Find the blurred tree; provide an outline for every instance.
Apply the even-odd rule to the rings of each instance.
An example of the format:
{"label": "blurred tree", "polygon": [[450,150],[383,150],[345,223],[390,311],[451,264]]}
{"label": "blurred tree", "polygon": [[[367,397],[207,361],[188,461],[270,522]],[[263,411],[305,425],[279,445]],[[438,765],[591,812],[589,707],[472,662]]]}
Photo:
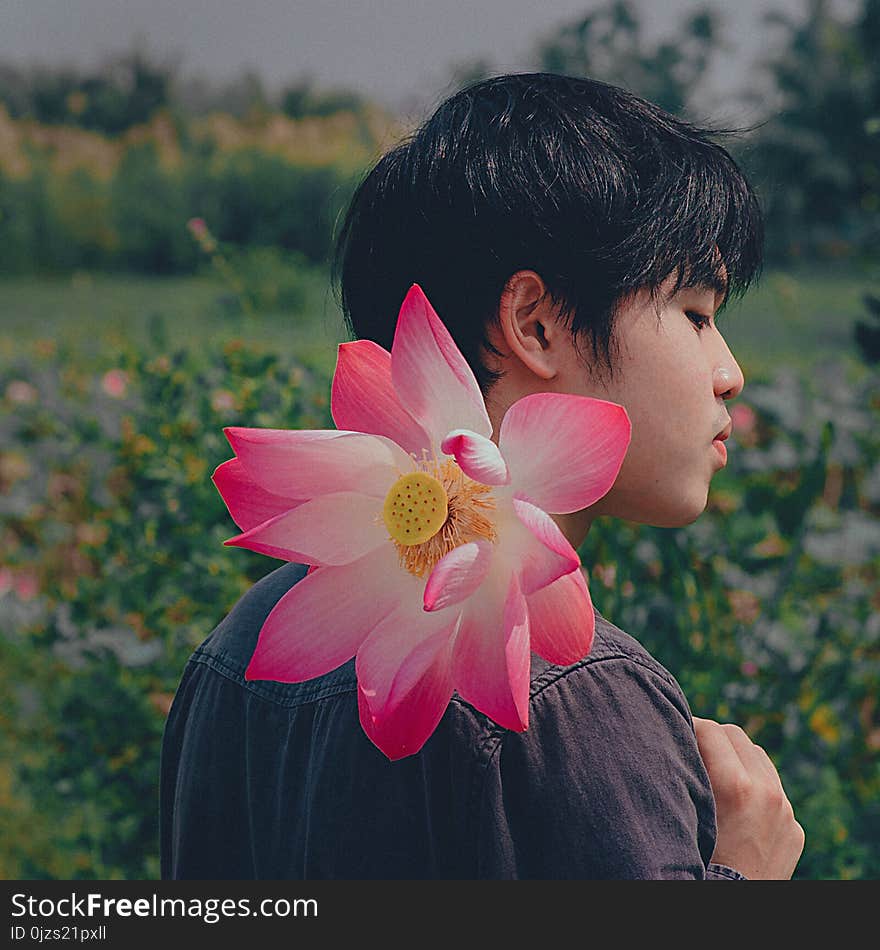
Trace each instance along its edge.
{"label": "blurred tree", "polygon": [[288,85],[282,90],[280,100],[281,110],[291,118],[302,118],[308,116],[326,116],[339,112],[346,111],[361,113],[367,104],[365,99],[358,93],[352,90],[342,89],[318,90],[311,79],[305,78]]}
{"label": "blurred tree", "polygon": [[260,117],[274,110],[275,106],[259,74],[251,69],[247,69],[226,82],[216,82],[201,76],[182,77],[175,80],[172,96],[175,111],[188,118],[215,113],[228,114],[240,119]]}
{"label": "blurred tree", "polygon": [[142,48],[135,46],[131,51],[115,58],[93,73],[82,73],[70,67],[54,68],[39,66],[24,71],[8,64],[0,68],[0,98],[12,116],[32,118],[48,124],[70,124],[110,134],[117,134],[132,126],[145,122],[158,110],[170,104],[173,67],[153,62]]}
{"label": "blurred tree", "polygon": [[719,14],[709,7],[698,8],[687,17],[677,30],[674,38],[651,45],[644,39],[636,8],[626,0],[612,0],[605,5],[562,27],[539,43],[537,52],[541,70],[572,75],[586,75],[624,87],[675,114],[686,114],[690,99],[707,70],[714,52],[719,48]]}
{"label": "blurred tree", "polygon": [[71,69],[50,70],[44,67],[36,67],[24,81],[27,96],[19,104],[19,115],[36,119],[46,123],[62,123],[68,120],[67,100],[69,95],[77,88],[80,82],[80,76]]}
{"label": "blurred tree", "polygon": [[261,152],[257,149],[241,149],[216,162],[212,175],[208,179],[198,167],[192,170],[193,179],[190,184],[190,206],[211,223],[219,240],[240,246],[272,246],[298,251],[313,263],[325,263],[330,252],[333,222],[346,204],[354,185],[348,174],[333,166],[308,168],[292,164],[280,156]]}
{"label": "blurred tree", "polygon": [[806,19],[801,23],[777,11],[765,16],[767,26],[784,30],[784,42],[759,65],[771,81],[772,89],[754,89],[746,99],[773,113],[755,137],[746,162],[764,196],[768,221],[767,249],[771,257],[810,256],[840,256],[854,251],[869,252],[880,247],[880,0],[860,0],[856,15],[844,21],[829,0],[809,0]]}
{"label": "blurred tree", "polygon": [[[87,78],[80,91],[83,95],[81,110],[79,114],[80,123],[86,127],[112,133],[147,121],[154,113],[170,104],[171,68],[151,61],[143,50],[137,49],[112,61],[102,76]],[[69,107],[77,108],[74,101]]]}
{"label": "blurred tree", "polygon": [[10,115],[17,118],[27,113],[30,101],[30,87],[29,78],[22,69],[7,63],[0,63],[0,101]]}
{"label": "blurred tree", "polygon": [[220,98],[222,104],[221,111],[242,118],[264,115],[272,108],[263,81],[257,72],[253,70],[246,70],[222,88]]}
{"label": "blurred tree", "polygon": [[121,268],[156,274],[166,274],[193,267],[198,257],[182,225],[188,218],[187,192],[182,177],[163,172],[154,142],[147,142],[127,149],[110,186],[110,212],[117,237],[115,256]]}

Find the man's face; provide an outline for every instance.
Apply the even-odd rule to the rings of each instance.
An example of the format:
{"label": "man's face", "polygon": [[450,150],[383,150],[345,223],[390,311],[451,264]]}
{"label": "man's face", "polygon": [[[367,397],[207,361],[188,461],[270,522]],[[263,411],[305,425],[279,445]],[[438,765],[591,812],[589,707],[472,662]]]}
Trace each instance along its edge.
{"label": "man's face", "polygon": [[[712,288],[685,288],[665,304],[659,317],[647,291],[642,291],[618,314],[617,331],[620,347],[613,380],[592,380],[572,347],[570,356],[563,360],[553,389],[610,400],[625,407],[632,422],[632,440],[613,488],[589,510],[590,519],[605,514],[655,526],[674,527],[693,522],[706,507],[710,479],[723,465],[722,455],[713,441],[730,422],[725,400],[739,395],[744,385],[743,373],[714,323],[714,313],[722,298]],[[673,282],[670,278],[662,289],[664,299]]]}

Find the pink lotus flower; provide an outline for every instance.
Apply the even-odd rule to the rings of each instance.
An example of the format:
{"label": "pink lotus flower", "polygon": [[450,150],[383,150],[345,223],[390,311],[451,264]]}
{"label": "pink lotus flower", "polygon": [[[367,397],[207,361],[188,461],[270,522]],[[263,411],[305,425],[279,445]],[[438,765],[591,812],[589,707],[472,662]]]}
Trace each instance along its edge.
{"label": "pink lotus flower", "polygon": [[594,612],[578,555],[549,514],[579,511],[601,498],[614,484],[630,440],[630,420],[621,405],[567,394],[539,393],[521,398],[505,412],[496,444],[482,395],[472,371],[418,285],[412,285],[401,308],[390,354],[368,339],[340,344],[331,393],[331,411],[338,430],[300,431],[228,427],[224,431],[237,457],[219,465],[212,477],[241,533],[224,543],[312,566],[307,575],[279,600],[264,623],[245,677],[296,683],[324,674],[356,656],[360,720],[369,738],[392,760],[417,752],[437,726],[454,691],[500,725],[519,732],[527,728],[531,651],[558,665],[584,658],[593,644]]}

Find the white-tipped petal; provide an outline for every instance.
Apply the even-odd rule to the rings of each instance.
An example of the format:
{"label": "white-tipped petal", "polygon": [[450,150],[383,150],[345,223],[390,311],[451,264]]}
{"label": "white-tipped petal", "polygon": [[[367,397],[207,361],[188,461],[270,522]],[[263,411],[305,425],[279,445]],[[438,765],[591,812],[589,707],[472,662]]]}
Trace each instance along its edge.
{"label": "white-tipped petal", "polygon": [[496,444],[490,439],[465,429],[455,429],[448,433],[441,443],[441,451],[448,455],[452,455],[463,472],[473,480],[491,486],[506,486],[510,480],[507,466]]}
{"label": "white-tipped petal", "polygon": [[492,427],[476,377],[446,328],[418,285],[414,284],[407,294],[400,311],[392,347],[392,379],[401,403],[413,418],[417,420],[437,445],[450,430],[461,427],[489,437],[492,433]]}
{"label": "white-tipped petal", "polygon": [[476,541],[458,546],[444,556],[433,568],[425,588],[423,603],[425,611],[436,611],[461,602],[467,598],[477,590],[485,578],[491,563],[493,545],[485,541]]}

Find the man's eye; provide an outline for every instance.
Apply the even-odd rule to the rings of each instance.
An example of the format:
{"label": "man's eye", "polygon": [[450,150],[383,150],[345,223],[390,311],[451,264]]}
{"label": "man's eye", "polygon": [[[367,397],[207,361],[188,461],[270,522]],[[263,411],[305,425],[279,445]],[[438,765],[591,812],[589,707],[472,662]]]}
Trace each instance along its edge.
{"label": "man's eye", "polygon": [[685,311],[686,315],[694,324],[699,332],[711,325],[711,317],[693,311]]}

